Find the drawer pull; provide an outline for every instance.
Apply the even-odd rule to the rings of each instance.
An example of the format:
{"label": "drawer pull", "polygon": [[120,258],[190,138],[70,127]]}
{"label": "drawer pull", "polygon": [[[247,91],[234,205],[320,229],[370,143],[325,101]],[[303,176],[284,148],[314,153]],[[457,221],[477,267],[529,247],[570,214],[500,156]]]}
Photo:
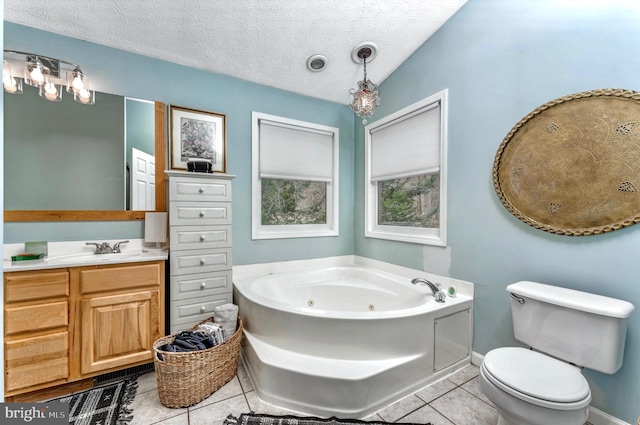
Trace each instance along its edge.
{"label": "drawer pull", "polygon": [[203,257],[200,261],[200,265],[205,265],[206,261]]}
{"label": "drawer pull", "polygon": [[200,238],[201,243],[203,241],[205,241],[206,237],[205,239],[205,235],[201,235]]}
{"label": "drawer pull", "polygon": [[206,311],[206,307],[204,306],[203,306],[200,308],[201,312],[205,312]]}
{"label": "drawer pull", "polygon": [[201,288],[204,288],[202,289],[206,288],[206,282],[202,282],[201,284]]}
{"label": "drawer pull", "polygon": [[199,193],[204,193],[204,191],[205,191],[203,187],[200,187],[199,189]]}
{"label": "drawer pull", "polygon": [[203,211],[202,210],[199,214],[200,217],[204,217],[205,216],[205,212]]}

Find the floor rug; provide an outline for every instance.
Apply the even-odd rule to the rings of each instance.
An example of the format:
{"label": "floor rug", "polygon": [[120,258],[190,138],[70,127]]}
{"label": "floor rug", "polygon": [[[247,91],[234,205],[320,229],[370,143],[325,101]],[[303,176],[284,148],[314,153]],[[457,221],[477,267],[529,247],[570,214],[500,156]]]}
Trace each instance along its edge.
{"label": "floor rug", "polygon": [[[256,414],[252,412],[248,414],[241,414],[238,418],[230,414],[224,422],[224,425],[352,425],[385,425],[390,423],[379,421],[365,421],[354,419],[339,419],[335,417],[327,418],[323,418],[308,416],[303,417],[299,416],[276,416],[264,414]],[[408,423],[394,422],[393,425],[417,425]],[[429,423],[425,424],[418,424],[421,425],[432,425]]]}
{"label": "floor rug", "polygon": [[46,403],[55,402],[69,403],[69,423],[76,425],[124,425],[130,422],[133,417],[132,410],[128,407],[134,399],[137,391],[137,377],[135,377],[61,397],[49,400]]}

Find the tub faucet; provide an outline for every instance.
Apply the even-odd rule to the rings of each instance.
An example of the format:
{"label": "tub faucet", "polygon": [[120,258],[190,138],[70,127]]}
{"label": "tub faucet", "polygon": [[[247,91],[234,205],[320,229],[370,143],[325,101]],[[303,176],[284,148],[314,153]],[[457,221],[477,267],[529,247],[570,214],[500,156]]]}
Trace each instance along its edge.
{"label": "tub faucet", "polygon": [[439,288],[439,284],[435,284],[424,278],[415,278],[410,281],[413,285],[420,283],[427,285],[431,290],[436,301],[441,303],[445,302],[446,296]]}

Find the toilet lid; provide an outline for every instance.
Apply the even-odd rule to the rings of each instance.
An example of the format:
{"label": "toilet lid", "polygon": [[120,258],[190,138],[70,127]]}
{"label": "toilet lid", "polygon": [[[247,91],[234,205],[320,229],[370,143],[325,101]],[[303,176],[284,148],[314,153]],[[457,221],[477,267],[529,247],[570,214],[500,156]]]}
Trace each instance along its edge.
{"label": "toilet lid", "polygon": [[505,347],[493,350],[486,354],[483,363],[485,370],[491,374],[493,378],[514,390],[534,398],[555,403],[575,403],[590,398],[590,387],[578,368],[535,351],[517,347]]}

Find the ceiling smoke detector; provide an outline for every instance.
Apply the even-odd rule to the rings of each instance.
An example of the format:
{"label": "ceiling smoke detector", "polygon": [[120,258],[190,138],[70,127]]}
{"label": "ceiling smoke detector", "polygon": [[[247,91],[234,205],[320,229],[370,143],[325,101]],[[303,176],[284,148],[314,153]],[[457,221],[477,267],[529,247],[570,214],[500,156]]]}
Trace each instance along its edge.
{"label": "ceiling smoke detector", "polygon": [[307,67],[310,71],[317,72],[324,70],[327,64],[327,59],[324,55],[317,54],[308,58],[307,63]]}

